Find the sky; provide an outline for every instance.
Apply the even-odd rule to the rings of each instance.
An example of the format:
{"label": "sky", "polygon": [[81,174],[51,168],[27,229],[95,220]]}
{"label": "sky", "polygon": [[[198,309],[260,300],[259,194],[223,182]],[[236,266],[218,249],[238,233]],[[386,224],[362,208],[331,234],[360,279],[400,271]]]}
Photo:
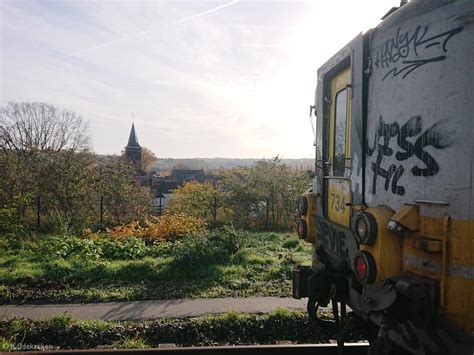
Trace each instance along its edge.
{"label": "sky", "polygon": [[278,155],[285,158],[310,158],[314,156],[313,137],[309,116],[309,106],[313,104],[317,69],[356,35],[377,25],[384,14],[400,1],[384,0],[245,1],[241,0],[203,1],[150,1],[0,0],[0,105],[10,102],[45,102],[79,113],[89,123],[92,150],[101,154],[119,154],[127,142],[132,120],[135,125],[140,144],[152,150],[158,157],[191,158],[197,157],[270,158]]}

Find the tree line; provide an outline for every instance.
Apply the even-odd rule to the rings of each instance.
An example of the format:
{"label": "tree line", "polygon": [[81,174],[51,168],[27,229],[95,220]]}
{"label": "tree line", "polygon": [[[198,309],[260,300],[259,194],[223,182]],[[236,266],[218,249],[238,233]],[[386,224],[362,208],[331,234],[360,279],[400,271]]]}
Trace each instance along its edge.
{"label": "tree line", "polygon": [[189,182],[174,191],[167,208],[171,212],[181,212],[205,220],[209,226],[221,226],[230,224],[239,229],[254,230],[288,231],[294,229],[295,223],[295,202],[299,195],[308,187],[311,175],[308,171],[289,167],[277,157],[271,160],[261,160],[250,166],[221,170],[215,183],[207,182],[202,183],[194,182]]}
{"label": "tree line", "polygon": [[[136,167],[121,156],[102,156],[94,154],[90,148],[90,136],[87,122],[79,114],[41,102],[25,103],[11,102],[0,108],[0,233],[20,234],[35,230],[50,233],[78,233],[85,228],[99,229],[104,227],[145,220],[150,216],[152,191],[138,182]],[[309,172],[287,166],[278,157],[272,160],[262,160],[251,166],[228,169],[218,172],[214,182],[188,182],[174,192],[166,213],[178,213],[201,219],[211,226],[233,225],[237,228],[255,230],[289,230],[293,228],[293,217],[296,198],[309,184]],[[151,165],[154,156],[149,150],[145,150],[146,165]]]}
{"label": "tree line", "polygon": [[106,159],[93,153],[90,149],[90,137],[87,123],[79,114],[41,102],[25,103],[11,102],[0,108],[0,200],[0,231],[14,233],[26,232],[35,229],[52,233],[77,232],[87,227],[97,227],[100,221],[100,208],[104,210],[102,223],[112,225],[139,218],[148,212],[151,196],[149,190],[136,184],[134,168],[119,156],[113,156]]}

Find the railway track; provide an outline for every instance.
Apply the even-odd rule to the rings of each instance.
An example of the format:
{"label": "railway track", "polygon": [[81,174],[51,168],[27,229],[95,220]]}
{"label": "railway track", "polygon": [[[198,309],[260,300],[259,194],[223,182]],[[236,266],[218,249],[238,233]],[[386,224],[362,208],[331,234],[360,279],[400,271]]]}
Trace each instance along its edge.
{"label": "railway track", "polygon": [[[193,355],[210,354],[240,355],[243,354],[248,355],[252,354],[263,355],[331,355],[339,355],[337,345],[332,344],[301,344],[295,345],[291,344],[279,345],[253,345],[231,346],[215,346],[193,347],[176,347],[172,344],[152,349],[103,349],[81,350],[48,351],[34,352],[28,352],[27,355],[36,354],[40,355],[49,354],[56,354],[81,355],[88,354],[115,355],[129,353],[131,352],[142,355],[153,355],[151,354],[165,355],[169,354],[176,355],[184,355],[189,354]],[[344,350],[344,355],[358,355],[367,354],[368,343],[362,342],[360,343],[346,343]]]}

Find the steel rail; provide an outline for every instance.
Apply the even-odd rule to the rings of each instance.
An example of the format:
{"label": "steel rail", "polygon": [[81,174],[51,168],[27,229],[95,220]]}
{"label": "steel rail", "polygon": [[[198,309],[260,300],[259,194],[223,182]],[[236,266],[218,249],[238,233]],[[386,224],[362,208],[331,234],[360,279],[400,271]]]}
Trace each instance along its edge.
{"label": "steel rail", "polygon": [[[159,348],[145,349],[101,349],[79,350],[42,351],[34,352],[24,352],[29,355],[35,354],[39,355],[52,354],[82,355],[89,354],[112,355],[131,353],[142,355],[184,355],[189,354],[193,355],[210,354],[241,355],[243,354],[248,355],[252,354],[261,355],[335,355],[339,354],[337,344],[330,343],[328,344],[295,344],[273,345],[250,345],[228,346],[210,346],[188,347],[176,347],[171,344],[166,346],[160,346]],[[361,342],[359,343],[346,343],[344,349],[344,354],[349,355],[358,355],[367,354],[368,346],[368,342]]]}

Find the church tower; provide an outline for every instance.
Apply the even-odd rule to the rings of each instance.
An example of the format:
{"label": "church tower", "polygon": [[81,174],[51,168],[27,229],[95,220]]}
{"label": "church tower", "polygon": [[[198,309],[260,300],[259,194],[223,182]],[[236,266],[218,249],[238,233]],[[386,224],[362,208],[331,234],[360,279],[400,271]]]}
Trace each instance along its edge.
{"label": "church tower", "polygon": [[140,163],[141,161],[141,151],[142,149],[138,142],[138,140],[134,125],[134,123],[132,123],[132,125],[129,137],[127,146],[125,146],[125,153],[127,160],[134,162]]}

